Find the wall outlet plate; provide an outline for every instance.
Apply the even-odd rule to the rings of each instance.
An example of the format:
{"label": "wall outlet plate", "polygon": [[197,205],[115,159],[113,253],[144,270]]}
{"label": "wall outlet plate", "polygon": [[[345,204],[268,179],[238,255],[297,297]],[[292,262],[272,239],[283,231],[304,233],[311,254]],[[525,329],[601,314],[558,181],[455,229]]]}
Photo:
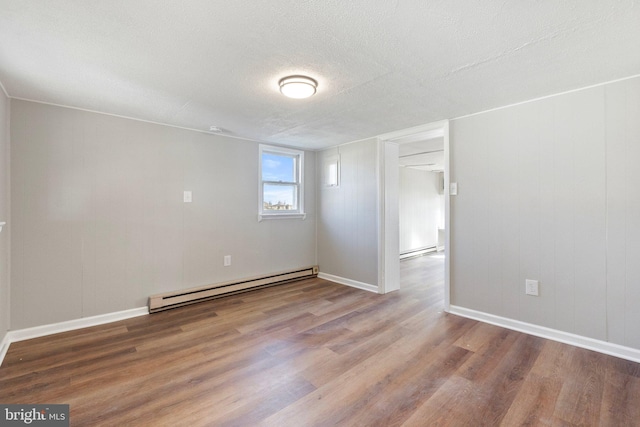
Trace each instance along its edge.
{"label": "wall outlet plate", "polygon": [[535,296],[539,296],[539,282],[536,280],[525,279],[525,291],[527,295]]}
{"label": "wall outlet plate", "polygon": [[231,255],[225,255],[223,261],[223,266],[230,266],[231,264]]}
{"label": "wall outlet plate", "polygon": [[190,191],[184,191],[183,194],[183,202],[186,203],[191,203],[192,201],[192,192]]}

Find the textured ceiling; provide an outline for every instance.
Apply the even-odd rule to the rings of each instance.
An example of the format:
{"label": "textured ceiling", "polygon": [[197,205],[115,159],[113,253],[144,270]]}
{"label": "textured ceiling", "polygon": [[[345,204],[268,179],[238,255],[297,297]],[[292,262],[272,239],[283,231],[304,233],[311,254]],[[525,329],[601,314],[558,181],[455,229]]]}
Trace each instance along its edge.
{"label": "textured ceiling", "polygon": [[[316,149],[426,123],[467,114],[640,73],[640,1],[567,0],[509,1],[466,0],[414,1],[355,0],[351,1],[251,0],[220,1],[206,0],[56,0],[0,0],[0,80],[11,97],[54,103],[207,131],[212,124],[223,128],[230,135],[262,141]],[[319,81],[318,94],[306,100],[289,100],[278,93],[277,82],[283,76],[302,73]]]}

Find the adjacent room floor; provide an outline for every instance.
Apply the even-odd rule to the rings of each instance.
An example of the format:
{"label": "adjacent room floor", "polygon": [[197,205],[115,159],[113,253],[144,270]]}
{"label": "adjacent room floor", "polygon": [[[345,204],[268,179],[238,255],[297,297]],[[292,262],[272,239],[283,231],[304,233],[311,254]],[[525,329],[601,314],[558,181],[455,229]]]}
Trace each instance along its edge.
{"label": "adjacent room floor", "polygon": [[402,261],[402,290],[383,296],[317,279],[313,279],[260,290],[115,323],[12,344],[0,371],[0,403],[70,403],[72,425],[136,426],[140,425],[297,426],[570,425],[637,425],[640,421],[640,365],[635,363],[443,313],[443,257],[437,254]]}

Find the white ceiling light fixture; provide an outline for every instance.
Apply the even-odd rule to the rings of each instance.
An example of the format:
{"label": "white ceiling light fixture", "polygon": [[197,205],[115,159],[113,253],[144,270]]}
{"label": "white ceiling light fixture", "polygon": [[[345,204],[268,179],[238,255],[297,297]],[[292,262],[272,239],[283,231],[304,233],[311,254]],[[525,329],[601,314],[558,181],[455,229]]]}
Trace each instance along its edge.
{"label": "white ceiling light fixture", "polygon": [[283,77],[279,82],[280,91],[284,95],[291,98],[299,99],[308,98],[316,93],[317,81],[309,77],[298,75]]}

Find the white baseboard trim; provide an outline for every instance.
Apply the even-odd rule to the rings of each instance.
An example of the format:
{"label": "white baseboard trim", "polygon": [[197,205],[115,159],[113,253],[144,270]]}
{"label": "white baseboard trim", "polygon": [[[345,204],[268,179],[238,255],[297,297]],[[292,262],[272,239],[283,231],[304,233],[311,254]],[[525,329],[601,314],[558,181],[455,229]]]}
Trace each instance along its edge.
{"label": "white baseboard trim", "polygon": [[640,350],[612,343],[578,335],[520,321],[499,316],[466,308],[458,306],[451,305],[449,313],[491,324],[513,330],[586,349],[640,363]]}
{"label": "white baseboard trim", "polygon": [[7,332],[6,332],[1,342],[0,343],[0,367],[9,348],[11,342],[10,341],[9,333]]}
{"label": "white baseboard trim", "polygon": [[373,285],[362,282],[357,281],[325,273],[320,272],[317,277],[326,280],[352,287],[376,293],[378,293],[378,286]]}
{"label": "white baseboard trim", "polygon": [[137,308],[83,318],[46,325],[16,330],[7,332],[2,342],[0,349],[0,366],[11,343],[79,329],[95,326],[149,314],[147,306]]}

